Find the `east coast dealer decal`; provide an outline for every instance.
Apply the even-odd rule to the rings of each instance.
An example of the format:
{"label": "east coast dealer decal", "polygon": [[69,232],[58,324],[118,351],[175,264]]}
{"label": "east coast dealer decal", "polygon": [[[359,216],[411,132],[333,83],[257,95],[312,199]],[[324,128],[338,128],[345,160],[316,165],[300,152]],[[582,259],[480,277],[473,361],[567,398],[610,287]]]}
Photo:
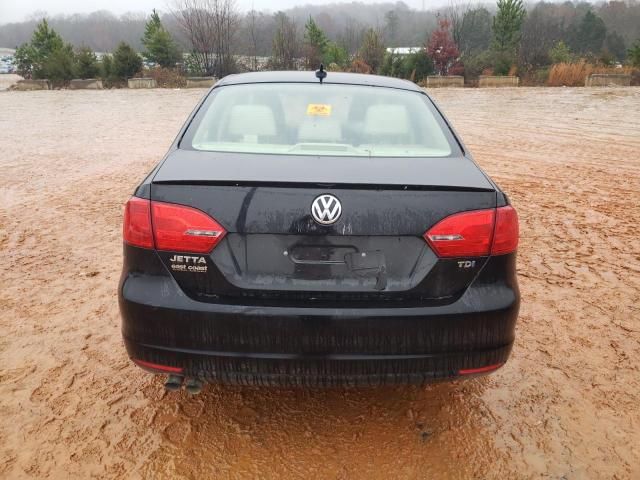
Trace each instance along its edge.
{"label": "east coast dealer decal", "polygon": [[173,271],[201,273],[206,273],[208,269],[205,257],[199,256],[174,255],[169,260],[171,267]]}

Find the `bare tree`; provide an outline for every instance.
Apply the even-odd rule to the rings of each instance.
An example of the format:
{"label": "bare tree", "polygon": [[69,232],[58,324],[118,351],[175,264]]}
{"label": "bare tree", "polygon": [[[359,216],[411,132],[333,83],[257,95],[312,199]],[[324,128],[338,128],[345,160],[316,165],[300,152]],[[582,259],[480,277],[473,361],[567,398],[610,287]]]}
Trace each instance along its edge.
{"label": "bare tree", "polygon": [[385,52],[385,48],[380,30],[377,30],[373,28],[368,28],[364,34],[364,37],[357,56],[370,67],[372,73],[378,73],[383,61]]}
{"label": "bare tree", "polygon": [[528,14],[523,25],[519,51],[519,64],[526,69],[550,63],[549,55],[549,51],[558,41],[562,39],[562,26],[559,20],[553,15],[553,11],[546,6],[546,4],[539,3]]}
{"label": "bare tree", "polygon": [[362,38],[365,30],[364,26],[352,17],[347,17],[344,21],[345,25],[342,33],[339,38],[339,42],[347,51],[351,55],[357,53],[359,47],[362,42]]}
{"label": "bare tree", "polygon": [[250,66],[251,70],[256,71],[258,68],[257,56],[258,48],[257,16],[257,12],[253,9],[247,13],[246,18],[247,27],[251,62]]}
{"label": "bare tree", "polygon": [[446,9],[444,14],[448,21],[451,29],[451,36],[454,42],[462,52],[462,45],[466,43],[465,34],[465,18],[471,9],[471,2],[464,3],[455,1],[452,1]]}
{"label": "bare tree", "polygon": [[451,35],[455,44],[459,47],[464,41],[463,37],[464,31],[463,24],[465,15],[471,10],[471,4],[452,1],[446,9],[445,12],[445,17],[449,20]]}
{"label": "bare tree", "polygon": [[272,52],[272,57],[270,60],[270,67],[274,69],[292,70],[296,68],[296,58],[298,55],[298,32],[295,24],[284,12],[279,12],[275,15],[276,19],[276,31],[273,39]]}
{"label": "bare tree", "polygon": [[239,21],[239,16],[234,0],[174,0],[174,6],[173,13],[179,25],[189,40],[191,48],[190,62],[193,68],[198,70],[207,75],[222,77],[234,71],[235,65],[232,50],[233,37]]}

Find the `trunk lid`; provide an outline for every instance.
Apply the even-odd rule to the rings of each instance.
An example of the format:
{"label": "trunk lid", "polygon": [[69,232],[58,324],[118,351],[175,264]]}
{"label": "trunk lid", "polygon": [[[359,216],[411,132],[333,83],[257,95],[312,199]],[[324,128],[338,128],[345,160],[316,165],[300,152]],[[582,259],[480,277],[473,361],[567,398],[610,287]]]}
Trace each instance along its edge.
{"label": "trunk lid", "polygon": [[[307,157],[209,153],[177,150],[164,162],[151,184],[151,200],[185,205],[199,209],[211,216],[226,229],[226,235],[210,254],[192,256],[160,251],[159,255],[187,294],[199,300],[248,304],[306,305],[310,303],[330,306],[349,305],[374,306],[390,302],[401,302],[404,307],[416,303],[450,301],[465,290],[485,260],[477,258],[472,268],[459,268],[457,259],[438,259],[421,235],[441,219],[458,212],[496,207],[496,195],[493,186],[472,162],[464,158],[441,159]],[[332,225],[321,225],[312,217],[312,203],[322,194],[331,194],[341,202],[342,213]],[[208,268],[185,269],[184,264],[192,261]]]}

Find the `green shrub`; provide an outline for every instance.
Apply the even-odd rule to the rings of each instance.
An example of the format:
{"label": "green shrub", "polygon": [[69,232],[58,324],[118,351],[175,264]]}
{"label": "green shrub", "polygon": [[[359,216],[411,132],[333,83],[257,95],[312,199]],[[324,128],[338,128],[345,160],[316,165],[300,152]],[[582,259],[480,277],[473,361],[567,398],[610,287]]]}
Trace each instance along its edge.
{"label": "green shrub", "polygon": [[550,49],[549,54],[550,59],[553,64],[560,63],[569,63],[572,61],[573,57],[572,53],[569,47],[561,40],[555,44],[553,48]]}
{"label": "green shrub", "polygon": [[394,77],[400,77],[403,70],[403,60],[402,56],[391,52],[386,52],[380,69],[380,74],[387,76]]}
{"label": "green shrub", "polygon": [[184,61],[184,67],[188,75],[193,76],[208,76],[206,71],[202,68],[202,63],[199,59],[200,55],[196,53],[192,52],[187,54]]}
{"label": "green shrub", "polygon": [[333,42],[329,42],[326,47],[323,61],[326,65],[335,64],[338,68],[342,69],[346,68],[349,63],[349,56],[348,52],[344,48],[337,44]]}
{"label": "green shrub", "polygon": [[76,63],[75,72],[77,78],[86,79],[96,78],[99,73],[99,67],[96,55],[89,47],[82,47],[77,51],[75,59]]}
{"label": "green shrub", "polygon": [[494,75],[508,75],[510,71],[512,66],[515,62],[515,57],[511,54],[507,52],[496,52],[493,57],[493,65]]}
{"label": "green shrub", "polygon": [[423,49],[407,55],[401,55],[393,53],[386,53],[379,73],[383,75],[401,78],[408,79],[417,83],[434,72],[434,66],[433,61],[429,58]]}
{"label": "green shrub", "polygon": [[62,86],[68,83],[74,77],[75,69],[75,60],[73,50],[70,45],[66,45],[61,48],[56,49],[47,55],[42,65],[41,78],[47,78],[55,86]]}
{"label": "green shrub", "polygon": [[103,85],[107,88],[121,86],[123,82],[115,77],[113,63],[113,58],[111,54],[104,54],[101,59],[99,63],[99,77],[103,80]]}
{"label": "green shrub", "polygon": [[427,56],[426,52],[422,51],[415,52],[406,56],[403,63],[403,77],[411,80],[417,83],[424,79],[425,77],[434,73],[434,62]]}
{"label": "green shrub", "polygon": [[540,68],[534,71],[533,74],[533,81],[535,85],[545,85],[547,82],[549,77],[550,69],[549,67],[543,67],[545,68]]}
{"label": "green shrub", "polygon": [[464,65],[464,71],[465,81],[470,82],[468,81],[477,79],[484,71],[493,67],[493,58],[490,51],[487,50],[476,54],[466,55],[461,59]]}
{"label": "green shrub", "polygon": [[635,67],[640,68],[640,40],[637,40],[633,46],[627,51],[627,57],[628,61],[631,65]]}
{"label": "green shrub", "polygon": [[142,59],[132,47],[122,41],[113,53],[113,64],[112,75],[116,80],[124,81],[135,76],[142,68]]}

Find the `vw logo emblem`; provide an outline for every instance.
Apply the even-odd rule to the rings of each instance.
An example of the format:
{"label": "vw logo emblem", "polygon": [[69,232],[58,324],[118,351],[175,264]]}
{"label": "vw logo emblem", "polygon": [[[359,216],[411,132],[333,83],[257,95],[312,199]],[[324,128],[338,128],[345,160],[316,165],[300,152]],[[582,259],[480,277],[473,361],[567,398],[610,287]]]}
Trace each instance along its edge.
{"label": "vw logo emblem", "polygon": [[334,196],[330,194],[324,194],[317,197],[312,203],[311,210],[312,215],[315,221],[323,225],[329,225],[335,223],[341,215],[342,209],[340,201]]}

